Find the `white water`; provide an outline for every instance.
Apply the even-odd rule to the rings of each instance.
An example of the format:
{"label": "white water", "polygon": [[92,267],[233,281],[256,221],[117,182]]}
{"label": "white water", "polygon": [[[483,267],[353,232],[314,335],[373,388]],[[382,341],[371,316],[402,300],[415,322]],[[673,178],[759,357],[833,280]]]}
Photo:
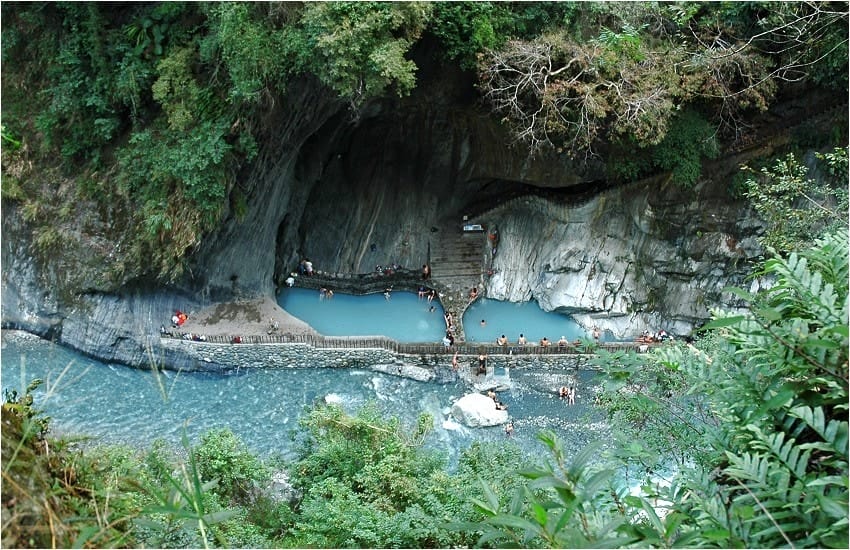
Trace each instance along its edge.
{"label": "white water", "polygon": [[[242,369],[239,374],[220,375],[165,372],[161,374],[101,363],[27,334],[14,331],[3,331],[2,364],[2,388],[23,390],[34,377],[46,380],[36,395],[36,404],[52,417],[52,430],[65,434],[86,434],[103,441],[145,447],[159,437],[178,445],[184,428],[192,441],[211,428],[228,427],[259,455],[288,454],[294,450],[293,436],[304,411],[319,402],[335,402],[352,411],[372,400],[388,415],[395,416],[412,428],[423,411],[434,416],[434,430],[425,443],[444,452],[452,459],[474,440],[504,442],[506,437],[501,427],[467,429],[448,415],[452,402],[471,390],[461,382],[427,383],[365,370],[327,368],[321,369]],[[591,441],[607,437],[607,426],[592,405],[596,382],[595,372],[570,369],[554,369],[542,367],[523,370],[511,369],[511,390],[500,393],[500,399],[508,405],[515,429],[513,439],[530,454],[539,455],[544,452],[535,435],[542,429],[554,430],[564,440],[568,455]],[[557,386],[578,384],[577,405],[569,406],[555,395]]]}

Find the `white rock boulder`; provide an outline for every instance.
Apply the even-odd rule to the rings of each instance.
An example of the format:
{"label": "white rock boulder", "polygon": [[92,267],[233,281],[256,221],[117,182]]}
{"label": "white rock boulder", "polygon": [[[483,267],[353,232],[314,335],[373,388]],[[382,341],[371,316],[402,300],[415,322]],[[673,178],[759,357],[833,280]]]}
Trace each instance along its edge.
{"label": "white rock boulder", "polygon": [[482,427],[499,425],[508,422],[508,412],[505,410],[497,410],[494,402],[491,398],[479,393],[472,393],[464,396],[456,401],[452,407],[452,415],[460,422],[469,427]]}

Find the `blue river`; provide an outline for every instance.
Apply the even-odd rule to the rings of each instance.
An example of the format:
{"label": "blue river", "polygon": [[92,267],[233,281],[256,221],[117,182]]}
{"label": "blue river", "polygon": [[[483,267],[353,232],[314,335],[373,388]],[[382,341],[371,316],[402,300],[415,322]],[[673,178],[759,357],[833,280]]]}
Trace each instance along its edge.
{"label": "blue river", "polygon": [[[352,412],[367,402],[375,402],[385,413],[413,426],[419,413],[429,413],[435,418],[435,427],[426,444],[445,453],[452,462],[461,450],[474,441],[505,442],[506,436],[501,427],[471,429],[459,424],[448,414],[453,401],[472,390],[459,381],[422,382],[360,369],[326,368],[308,369],[250,368],[228,375],[147,371],[99,362],[21,331],[3,331],[0,370],[4,390],[25,388],[32,379],[41,378],[46,382],[36,391],[36,405],[52,417],[51,430],[62,435],[84,434],[104,443],[121,443],[143,448],[160,437],[177,445],[184,430],[192,442],[209,429],[227,427],[243,439],[250,449],[262,456],[280,455],[287,457],[294,451],[293,434],[298,430],[298,418],[317,403],[335,402]],[[575,452],[593,440],[610,438],[605,420],[592,403],[600,383],[596,371],[540,367],[510,370],[511,388],[499,394],[507,406],[515,427],[513,439],[532,456],[545,452],[535,436],[543,429],[554,430],[565,442],[567,453]],[[556,396],[556,387],[577,385],[577,403],[570,406]]]}

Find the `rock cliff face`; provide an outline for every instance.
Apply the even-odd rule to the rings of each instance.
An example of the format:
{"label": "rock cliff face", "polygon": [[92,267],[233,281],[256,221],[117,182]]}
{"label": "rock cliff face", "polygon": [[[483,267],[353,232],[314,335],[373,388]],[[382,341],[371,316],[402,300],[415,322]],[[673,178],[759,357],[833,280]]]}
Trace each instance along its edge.
{"label": "rock cliff face", "polygon": [[722,290],[726,286],[743,284],[743,277],[751,268],[751,261],[762,252],[756,238],[762,226],[743,205],[733,202],[708,181],[686,191],[656,179],[605,192],[580,205],[557,205],[535,198],[518,199],[481,217],[498,226],[500,241],[487,291],[490,298],[513,301],[537,300],[542,308],[572,314],[581,325],[612,331],[617,337],[632,337],[645,328],[655,331],[662,327],[675,334],[686,334],[709,315],[708,307],[735,304]]}
{"label": "rock cliff face", "polygon": [[[466,212],[478,212],[520,188],[563,188],[600,179],[599,167],[589,166],[580,171],[560,156],[529,158],[523,149],[511,147],[503,128],[479,111],[465,86],[439,88],[441,80],[424,80],[415,97],[373,103],[354,121],[343,106],[306,81],[292,86],[288,100],[276,102],[264,118],[258,158],[240,177],[239,188],[246,198],[244,214],[228,213],[217,232],[207,237],[193,258],[192,275],[171,290],[141,283],[115,294],[82,290],[70,299],[57,294],[59,269],[37,265],[29,251],[31,237],[11,204],[3,207],[3,324],[57,337],[61,342],[100,359],[142,366],[154,359],[175,367],[193,360],[158,347],[158,328],[178,308],[190,310],[237,297],[273,296],[276,284],[306,255],[320,271],[362,273],[395,262],[414,269],[426,261],[435,226],[460,220]],[[625,337],[651,325],[682,334],[707,315],[707,306],[723,303],[722,287],[740,282],[758,248],[753,238],[759,228],[740,204],[728,201],[723,185],[707,181],[687,192],[661,182],[646,182],[610,190],[580,205],[564,206],[536,197],[515,199],[481,215],[480,220],[499,228],[501,239],[487,296],[516,301],[536,298],[544,309],[574,313],[582,324],[597,324]]]}

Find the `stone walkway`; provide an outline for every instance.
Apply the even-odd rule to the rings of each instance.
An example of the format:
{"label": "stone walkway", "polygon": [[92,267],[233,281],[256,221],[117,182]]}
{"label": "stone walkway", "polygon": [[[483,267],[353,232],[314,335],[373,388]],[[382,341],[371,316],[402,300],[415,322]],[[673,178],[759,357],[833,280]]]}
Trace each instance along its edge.
{"label": "stone walkway", "polygon": [[480,296],[484,294],[484,284],[488,267],[488,256],[487,233],[482,231],[464,232],[460,222],[452,220],[443,222],[431,243],[431,266],[432,276],[429,282],[441,294],[441,302],[445,310],[452,313],[456,329],[456,337],[459,342],[465,340],[462,322],[463,314],[470,304],[469,291],[474,287],[478,288]]}

